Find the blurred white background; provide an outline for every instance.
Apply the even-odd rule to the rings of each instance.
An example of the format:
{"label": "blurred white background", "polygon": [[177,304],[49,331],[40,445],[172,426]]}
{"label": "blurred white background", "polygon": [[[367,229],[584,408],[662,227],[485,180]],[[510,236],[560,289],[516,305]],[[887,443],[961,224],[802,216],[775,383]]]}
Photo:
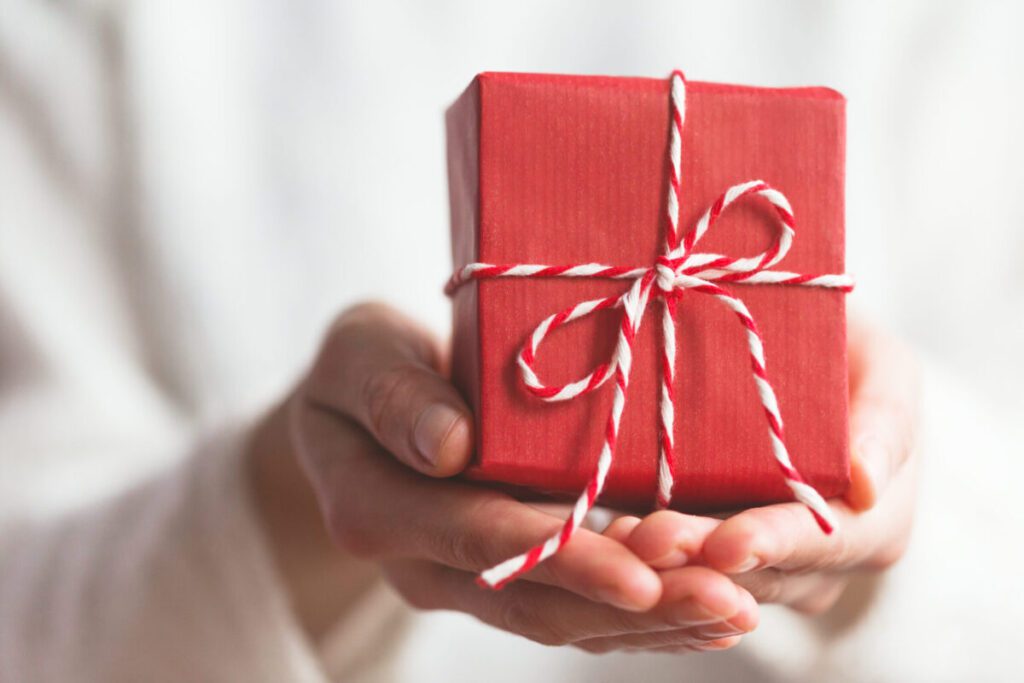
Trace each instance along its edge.
{"label": "blurred white background", "polygon": [[[69,505],[104,494],[175,456],[183,431],[263,407],[282,394],[307,362],[325,325],[340,307],[366,297],[390,300],[445,333],[450,311],[440,289],[450,270],[442,112],[480,70],[494,70],[663,76],[678,65],[693,79],[764,85],[829,85],[846,94],[848,104],[848,268],[860,281],[850,303],[905,335],[928,360],[936,391],[952,397],[940,420],[950,468],[966,465],[957,487],[931,491],[943,508],[971,510],[983,524],[996,523],[1024,473],[1021,457],[1024,321],[1024,204],[1018,199],[1024,182],[1024,90],[1023,5],[1007,2],[543,2],[306,2],[225,0],[221,2],[0,2],[0,311],[5,343],[0,356],[0,431],[7,443],[37,454],[31,470],[5,460],[9,485],[0,472],[0,507],[10,510]],[[512,677],[536,667],[593,667],[592,675],[648,670],[529,646],[483,632],[458,616],[429,618],[407,664],[421,672],[463,660],[467,675],[501,648],[517,660],[497,673]],[[985,529],[965,523],[920,532],[950,556]],[[904,634],[903,651],[924,655],[958,635],[952,622],[938,635]],[[985,560],[974,558],[967,581],[975,585],[991,580]],[[991,622],[1000,632],[1020,626],[1005,615],[993,597]],[[932,597],[956,603],[963,588],[943,584]]]}

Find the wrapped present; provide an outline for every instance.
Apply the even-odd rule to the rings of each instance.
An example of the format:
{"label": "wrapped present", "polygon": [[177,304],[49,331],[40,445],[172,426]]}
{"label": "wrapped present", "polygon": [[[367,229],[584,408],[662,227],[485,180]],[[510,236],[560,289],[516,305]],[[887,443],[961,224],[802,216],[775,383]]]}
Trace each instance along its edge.
{"label": "wrapped present", "polygon": [[477,449],[467,476],[539,495],[581,496],[562,533],[483,577],[486,585],[499,585],[539,562],[567,541],[595,500],[630,510],[666,506],[686,511],[717,511],[795,499],[805,502],[826,532],[833,526],[825,498],[842,494],[849,482],[845,294],[853,286],[844,271],[844,171],[845,101],[830,88],[767,88],[688,82],[677,72],[669,79],[489,73],[480,74],[446,113],[453,255],[456,269],[448,288],[454,302],[453,378],[475,412]]}

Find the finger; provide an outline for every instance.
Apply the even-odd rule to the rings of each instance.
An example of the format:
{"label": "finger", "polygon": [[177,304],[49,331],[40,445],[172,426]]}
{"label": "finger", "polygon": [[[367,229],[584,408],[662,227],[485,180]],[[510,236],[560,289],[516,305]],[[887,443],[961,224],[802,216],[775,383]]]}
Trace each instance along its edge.
{"label": "finger", "polygon": [[[727,639],[709,640],[695,633],[695,629],[679,629],[677,630],[586,639],[571,644],[590,653],[601,654],[618,651],[677,653],[709,649],[726,649],[740,643],[741,634],[735,634]],[[711,642],[716,644],[708,647]]]}
{"label": "finger", "polygon": [[631,550],[642,560],[655,569],[666,569],[683,566],[698,556],[708,534],[720,524],[719,520],[685,514],[669,510],[662,510],[650,514],[634,527],[624,543]]}
{"label": "finger", "polygon": [[787,570],[812,570],[828,568],[849,560],[848,553],[853,549],[848,537],[855,532],[846,521],[847,512],[843,512],[844,506],[833,504],[833,508],[841,522],[839,534],[823,534],[812,517],[801,504],[788,503],[747,510],[725,520],[708,537],[703,548],[703,556],[709,566],[729,574],[741,574],[769,567]]}
{"label": "finger", "polygon": [[[423,609],[452,609],[470,614],[484,622],[544,644],[561,645],[596,638],[677,631],[681,629],[694,629],[694,638],[699,638],[702,630],[706,631],[705,639],[711,639],[715,629],[746,632],[757,625],[756,605],[751,600],[754,612],[738,613],[749,606],[725,577],[703,568],[684,568],[672,578],[673,600],[664,600],[655,608],[643,613],[630,612],[590,601],[558,588],[524,581],[513,583],[501,591],[485,591],[476,586],[470,574],[425,561],[404,561],[384,564],[388,577],[399,591],[413,606]],[[735,610],[728,625],[719,614],[708,616],[709,606],[699,602],[706,599],[721,608],[722,597],[709,594],[718,591],[724,593],[727,588],[731,597],[728,609]],[[657,644],[673,641],[671,635]],[[716,581],[707,581],[712,574],[718,577]]]}
{"label": "finger", "polygon": [[685,648],[698,649],[725,649],[738,643],[741,636],[751,632],[756,629],[759,619],[759,611],[757,603],[750,593],[741,588],[737,591],[740,606],[736,614],[726,620],[678,629],[644,632],[606,636],[579,641],[574,645],[591,652],[599,653],[622,649],[631,650],[679,651]]}
{"label": "finger", "polygon": [[[619,515],[613,511],[602,506],[594,506],[582,521],[582,528],[601,533]],[[555,502],[544,500],[523,500],[526,504],[548,515],[564,519],[571,515],[574,506],[567,502]]]}
{"label": "finger", "polygon": [[630,515],[624,515],[613,520],[605,529],[602,534],[606,537],[624,544],[627,539],[634,528],[641,523],[641,518]]}
{"label": "finger", "polygon": [[[727,573],[743,573],[770,566],[790,571],[805,571],[817,569],[885,568],[902,554],[909,533],[915,489],[916,462],[906,457],[911,453],[917,390],[915,376],[906,377],[906,369],[914,363],[872,329],[852,324],[850,331],[851,384],[855,397],[851,417],[854,433],[889,434],[885,441],[894,447],[881,458],[855,458],[854,483],[850,496],[857,505],[835,500],[831,506],[840,523],[838,533],[827,535],[820,532],[800,506],[792,504],[774,505],[745,511],[728,519],[709,536],[703,550],[709,565]],[[863,487],[863,480],[882,480],[868,477],[865,469],[858,474],[858,461],[863,462],[885,463],[887,495],[880,498],[881,487]],[[871,514],[862,514],[865,507],[872,507]],[[877,429],[866,429],[867,424],[877,425]],[[897,450],[899,442],[906,447]]]}
{"label": "finger", "polygon": [[916,490],[917,462],[912,460],[898,472],[889,487],[889,494],[874,508],[866,513],[853,511],[840,500],[830,504],[839,522],[839,532],[828,535],[823,533],[802,505],[795,503],[780,504],[746,510],[727,519],[710,534],[705,542],[702,557],[709,566],[728,574],[745,573],[769,566],[788,572],[869,570],[876,571],[888,568],[904,554],[910,537]]}
{"label": "finger", "polygon": [[653,650],[656,652],[662,653],[681,654],[688,652],[706,652],[726,650],[736,646],[741,642],[741,637],[736,636],[719,640],[685,646],[681,648],[668,648]]}
{"label": "finger", "polygon": [[824,535],[812,517],[800,503],[779,504],[747,510],[727,519],[707,537],[703,550],[703,557],[707,565],[728,574],[741,574],[771,567],[790,572],[803,572],[829,570],[843,571],[861,568],[885,568],[902,554],[911,516],[904,507],[913,503],[910,494],[883,509],[873,509],[871,517],[860,517],[840,501],[830,504],[840,524],[838,533]]}
{"label": "finger", "polygon": [[849,580],[845,577],[831,576],[829,580],[824,581],[819,585],[808,591],[801,597],[792,599],[786,604],[791,608],[803,614],[810,616],[820,615],[831,609],[842,596],[848,584]]}
{"label": "finger", "polygon": [[[563,521],[496,491],[453,481],[439,481],[419,476],[383,454],[358,427],[324,411],[302,411],[295,434],[333,540],[358,556],[378,558],[401,557],[426,559],[475,573],[510,557],[560,529]],[[560,552],[527,575],[530,580],[556,585],[596,601],[610,603],[625,609],[646,610],[658,602],[663,586],[657,574],[620,543],[582,528]]]}
{"label": "finger", "polygon": [[874,506],[895,474],[903,465],[913,450],[919,397],[920,372],[914,356],[903,343],[876,327],[851,319],[849,334],[851,482],[846,499],[853,509],[862,511]]}
{"label": "finger", "polygon": [[456,389],[439,371],[441,355],[437,341],[426,331],[394,310],[379,304],[366,304],[352,309],[341,316],[330,332],[304,386],[305,396],[316,405],[345,414],[358,422],[390,453],[407,465],[432,476],[449,476],[462,470],[469,461],[473,447],[471,413]]}
{"label": "finger", "polygon": [[685,615],[686,623],[704,625],[726,622],[745,631],[753,630],[759,621],[757,604],[746,590],[738,586],[726,576],[707,567],[690,566],[667,570],[661,573],[664,588],[662,598],[656,610],[670,610]]}
{"label": "finger", "polygon": [[789,573],[770,568],[762,570],[733,576],[733,580],[748,591],[749,595],[760,604],[780,604],[810,615],[820,614],[832,606],[839,598],[847,583],[846,575],[829,572]]}

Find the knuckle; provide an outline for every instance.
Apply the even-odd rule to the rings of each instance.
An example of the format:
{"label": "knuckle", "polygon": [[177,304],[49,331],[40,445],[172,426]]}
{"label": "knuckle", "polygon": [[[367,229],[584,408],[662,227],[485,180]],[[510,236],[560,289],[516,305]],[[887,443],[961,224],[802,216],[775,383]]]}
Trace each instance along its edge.
{"label": "knuckle", "polygon": [[418,611],[430,611],[436,609],[436,606],[428,591],[420,590],[407,585],[399,585],[393,584],[408,606]]}
{"label": "knuckle", "polygon": [[567,644],[569,639],[549,622],[543,615],[543,609],[532,608],[518,598],[510,598],[503,602],[500,619],[503,629],[519,634],[536,643],[549,646],[557,646]]}
{"label": "knuckle", "polygon": [[841,533],[833,533],[826,542],[826,551],[820,554],[811,564],[811,570],[822,570],[837,566],[843,566],[849,563],[850,559],[853,555],[855,548],[847,534]]}
{"label": "knuckle", "polygon": [[419,611],[431,611],[445,608],[443,604],[436,592],[427,588],[419,582],[413,581],[396,582],[392,581],[393,585],[407,604],[412,608]]}
{"label": "knuckle", "polygon": [[905,554],[909,543],[909,535],[905,535],[895,541],[887,544],[882,548],[871,556],[866,563],[867,570],[875,571],[884,571],[889,569],[899,562]]}
{"label": "knuckle", "polygon": [[355,325],[370,323],[386,318],[391,311],[390,307],[381,302],[372,300],[357,303],[347,308],[336,317],[329,329],[329,334],[347,331]]}
{"label": "knuckle", "polygon": [[399,416],[401,407],[416,390],[419,378],[419,370],[410,364],[402,363],[373,373],[369,373],[362,388],[361,395],[372,430],[379,435],[385,434],[389,427],[395,424]]}
{"label": "knuckle", "polygon": [[786,519],[782,522],[786,525],[779,528],[800,529],[809,528],[809,533],[799,534],[785,533],[778,537],[785,548],[785,557],[799,559],[801,573],[821,571],[845,563],[850,556],[853,549],[848,535],[844,533],[823,534],[813,523],[807,510],[801,505],[791,505],[778,508]]}
{"label": "knuckle", "polygon": [[325,521],[327,532],[332,542],[355,557],[365,559],[374,556],[377,550],[377,543],[372,535],[341,506],[333,504],[328,506]]}
{"label": "knuckle", "polygon": [[817,589],[810,595],[790,606],[799,613],[808,616],[819,616],[830,610],[838,601],[845,589],[846,581],[836,581],[828,585]]}
{"label": "knuckle", "polygon": [[484,569],[498,561],[508,550],[503,553],[497,550],[507,544],[502,542],[510,536],[510,523],[506,500],[481,491],[475,501],[466,500],[466,506],[461,517],[468,522],[447,525],[438,538],[443,556],[449,559],[451,564],[460,568],[475,571]]}
{"label": "knuckle", "polygon": [[[794,504],[771,506],[765,509],[771,514],[767,518],[767,526],[781,550],[780,555],[788,558],[798,550],[798,545],[801,535],[793,531],[804,529],[807,523],[807,512],[802,505]],[[760,532],[759,528],[755,527],[754,532]]]}
{"label": "knuckle", "polygon": [[326,331],[324,335],[310,373],[314,386],[324,382],[331,382],[350,374],[345,364],[350,362],[353,353],[366,346],[372,336],[371,331],[387,321],[389,309],[381,303],[367,302],[350,307],[335,318]]}
{"label": "knuckle", "polygon": [[750,592],[757,602],[762,604],[769,603],[777,603],[782,597],[782,575],[778,570],[766,569],[746,577],[734,577],[741,586]]}
{"label": "knuckle", "polygon": [[783,583],[781,575],[776,572],[767,576],[757,592],[759,602],[770,603],[776,603],[780,601],[783,591]]}
{"label": "knuckle", "polygon": [[913,525],[913,518],[910,514],[901,516],[895,524],[890,523],[879,529],[873,537],[877,539],[870,552],[861,554],[861,561],[855,564],[858,568],[873,572],[880,572],[888,570],[898,563],[904,556],[909,548],[912,539]]}
{"label": "knuckle", "polygon": [[468,570],[477,571],[484,569],[489,565],[487,555],[477,534],[469,529],[457,528],[446,528],[437,539],[440,545],[440,554],[453,566]]}
{"label": "knuckle", "polygon": [[446,528],[438,538],[441,556],[447,559],[453,566],[476,571],[486,567],[487,563],[482,550],[474,539],[472,534],[468,534],[464,529]]}
{"label": "knuckle", "polygon": [[416,610],[427,611],[442,609],[450,606],[446,602],[442,591],[437,590],[436,583],[423,575],[424,568],[414,566],[407,566],[402,562],[393,564],[383,563],[382,569],[387,580],[409,606]]}
{"label": "knuckle", "polygon": [[836,597],[828,596],[814,598],[794,605],[793,609],[797,612],[803,615],[813,617],[822,615],[830,609],[835,603],[837,599]]}

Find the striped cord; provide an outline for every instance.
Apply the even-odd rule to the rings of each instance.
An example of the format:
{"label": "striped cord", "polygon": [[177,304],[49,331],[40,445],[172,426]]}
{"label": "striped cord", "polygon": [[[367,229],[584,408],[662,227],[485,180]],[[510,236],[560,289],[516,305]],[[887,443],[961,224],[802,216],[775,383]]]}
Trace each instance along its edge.
{"label": "striped cord", "polygon": [[[572,538],[599,497],[613,461],[630,380],[635,338],[652,296],[662,301],[659,415],[658,507],[669,506],[674,484],[674,391],[676,348],[675,310],[678,299],[686,290],[712,296],[733,311],[745,332],[754,383],[766,417],[772,454],[794,498],[805,505],[826,534],[836,529],[836,518],[824,499],[802,476],[792,462],[785,444],[783,421],[774,390],[768,378],[762,337],[752,316],[742,300],[717,283],[731,283],[829,288],[849,293],[853,287],[853,278],[844,274],[804,274],[771,270],[789,252],[795,232],[794,212],[785,196],[759,179],[732,186],[717,199],[685,236],[679,233],[681,139],[685,116],[686,80],[680,71],[671,74],[670,173],[666,207],[667,226],[664,252],[653,265],[632,267],[597,264],[554,265],[470,263],[454,273],[445,289],[449,294],[469,281],[499,278],[592,278],[630,280],[631,284],[624,294],[580,302],[544,319],[525,341],[516,360],[526,390],[546,401],[567,401],[595,390],[614,377],[615,393],[606,424],[604,440],[594,473],[559,532],[527,551],[482,572],[476,581],[483,586],[498,589],[555,554]],[[617,342],[610,359],[575,381],[557,387],[542,383],[535,370],[536,354],[546,336],[563,325],[608,308],[622,308]],[[749,197],[760,197],[772,205],[780,228],[776,240],[758,256],[737,258],[693,251],[695,246],[729,206]]]}

